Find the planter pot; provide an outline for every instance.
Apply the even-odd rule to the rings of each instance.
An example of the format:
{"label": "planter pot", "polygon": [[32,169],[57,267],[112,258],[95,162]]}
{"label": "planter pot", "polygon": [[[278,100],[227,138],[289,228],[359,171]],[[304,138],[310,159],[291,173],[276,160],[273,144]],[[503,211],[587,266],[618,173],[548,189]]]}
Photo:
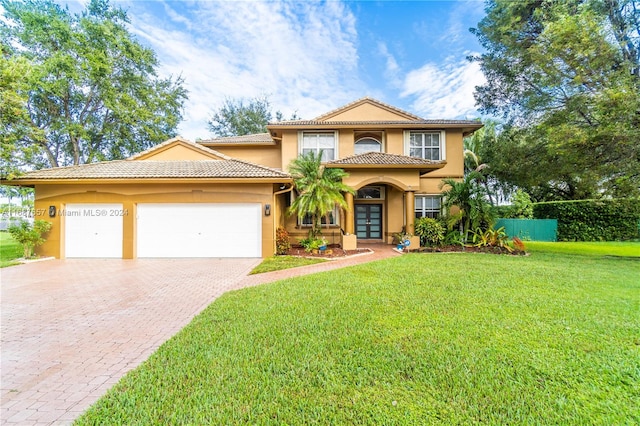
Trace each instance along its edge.
{"label": "planter pot", "polygon": [[403,245],[405,244],[397,244],[397,247],[395,247],[399,250],[403,250],[405,246]]}
{"label": "planter pot", "polygon": [[327,248],[326,244],[325,246],[320,246],[319,249],[321,251],[325,251]]}

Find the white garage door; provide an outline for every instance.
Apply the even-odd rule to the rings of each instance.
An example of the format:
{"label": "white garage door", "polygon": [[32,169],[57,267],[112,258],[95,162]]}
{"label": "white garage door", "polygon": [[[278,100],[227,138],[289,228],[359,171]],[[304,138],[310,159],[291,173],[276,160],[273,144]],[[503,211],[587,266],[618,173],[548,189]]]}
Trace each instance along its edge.
{"label": "white garage door", "polygon": [[137,257],[261,257],[262,238],[261,221],[261,204],[208,204],[202,203],[150,204],[137,204]]}
{"label": "white garage door", "polygon": [[123,204],[67,204],[63,211],[65,223],[65,257],[100,258],[122,258],[123,240]]}

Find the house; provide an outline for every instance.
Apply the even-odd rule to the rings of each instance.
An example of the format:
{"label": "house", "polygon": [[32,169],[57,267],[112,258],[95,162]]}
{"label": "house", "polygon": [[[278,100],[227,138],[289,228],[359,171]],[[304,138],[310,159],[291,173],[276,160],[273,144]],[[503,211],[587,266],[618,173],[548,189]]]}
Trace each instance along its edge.
{"label": "house", "polygon": [[295,193],[287,165],[298,156],[310,151],[322,151],[326,167],[340,167],[349,173],[344,182],[356,190],[356,195],[345,194],[348,209],[334,211],[322,233],[330,241],[352,249],[360,242],[391,242],[393,234],[404,229],[411,234],[415,217],[439,215],[441,210],[440,184],[443,178],[463,178],[463,138],[483,126],[480,122],[465,120],[427,120],[371,98],[363,98],[313,119],[269,123],[267,133],[190,142],[181,138],[174,138],[127,159],[29,172],[5,184],[35,187],[35,216],[54,223],[46,242],[39,250],[41,255],[58,257],[105,257],[128,258],[157,257],[267,257],[274,254],[276,228],[283,225],[295,239],[307,237],[310,222],[285,213]]}

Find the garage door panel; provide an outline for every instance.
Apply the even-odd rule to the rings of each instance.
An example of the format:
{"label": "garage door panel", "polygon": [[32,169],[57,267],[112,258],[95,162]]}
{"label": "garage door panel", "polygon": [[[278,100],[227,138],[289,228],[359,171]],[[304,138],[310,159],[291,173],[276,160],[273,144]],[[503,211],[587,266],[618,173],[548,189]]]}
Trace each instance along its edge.
{"label": "garage door panel", "polygon": [[123,219],[121,215],[123,204],[66,204],[63,214],[65,221],[65,257],[94,258],[122,258],[123,240]]}
{"label": "garage door panel", "polygon": [[261,257],[261,204],[228,204],[196,203],[162,204],[146,203],[137,205],[137,257]]}

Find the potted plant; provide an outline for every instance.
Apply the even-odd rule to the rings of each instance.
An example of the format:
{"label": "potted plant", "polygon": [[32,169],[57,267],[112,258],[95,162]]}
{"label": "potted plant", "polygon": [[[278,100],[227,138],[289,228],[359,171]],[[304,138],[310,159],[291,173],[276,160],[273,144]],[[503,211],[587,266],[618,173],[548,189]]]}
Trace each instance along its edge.
{"label": "potted plant", "polygon": [[393,243],[397,245],[396,246],[397,250],[402,250],[404,249],[406,245],[406,240],[407,242],[410,238],[412,236],[403,231],[396,233],[393,234]]}

